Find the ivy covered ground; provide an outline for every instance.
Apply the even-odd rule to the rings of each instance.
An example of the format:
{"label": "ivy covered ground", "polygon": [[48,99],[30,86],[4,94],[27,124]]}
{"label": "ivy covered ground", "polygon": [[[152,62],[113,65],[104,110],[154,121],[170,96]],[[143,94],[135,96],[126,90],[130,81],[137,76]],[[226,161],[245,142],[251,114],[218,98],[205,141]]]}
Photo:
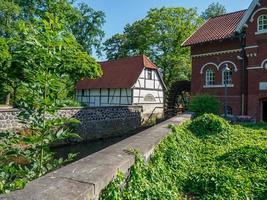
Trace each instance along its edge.
{"label": "ivy covered ground", "polygon": [[182,126],[172,126],[172,132],[157,148],[149,163],[145,164],[141,156],[137,154],[137,160],[125,184],[123,175],[119,174],[117,178],[110,184],[102,194],[101,199],[155,199],[159,200],[200,199],[234,199],[244,199],[248,200],[252,199],[263,200],[267,199],[267,124],[251,125],[230,125],[224,120],[214,115],[204,115]]}

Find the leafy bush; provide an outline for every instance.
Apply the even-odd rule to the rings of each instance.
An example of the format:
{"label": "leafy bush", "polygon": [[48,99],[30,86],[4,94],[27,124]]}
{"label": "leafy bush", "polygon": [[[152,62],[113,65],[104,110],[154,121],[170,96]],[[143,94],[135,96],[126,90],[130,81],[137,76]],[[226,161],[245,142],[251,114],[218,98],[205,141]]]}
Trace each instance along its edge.
{"label": "leafy bush", "polygon": [[20,111],[19,118],[25,129],[15,133],[11,132],[0,133],[0,193],[6,193],[11,190],[22,189],[28,181],[32,180],[39,177],[69,161],[72,160],[74,155],[70,154],[68,159],[55,159],[54,154],[50,149],[50,144],[69,138],[78,137],[78,135],[74,134],[67,125],[79,122],[75,119],[67,119],[57,116],[57,111],[66,103],[57,96],[64,93],[66,86],[61,76],[49,73],[35,71],[35,81],[30,84],[25,84],[26,94],[20,103]]}
{"label": "leafy bush", "polygon": [[230,128],[230,126],[228,122],[222,118],[216,115],[212,114],[205,114],[193,120],[189,127],[190,130],[195,134],[199,136],[212,135],[212,134],[225,133],[229,132]]}
{"label": "leafy bush", "polygon": [[[117,199],[115,200],[153,199],[168,200],[177,199],[223,200],[240,199],[250,199],[265,200],[267,195],[267,172],[266,168],[267,150],[267,132],[264,124],[246,127],[244,126],[231,126],[219,117],[212,115],[206,115],[181,126],[172,126],[172,133],[165,138],[156,148],[149,162],[146,164],[138,153],[136,157],[136,163],[132,168],[125,184],[121,175],[110,184],[103,193],[101,200]],[[201,119],[205,119],[203,123],[206,123],[206,117],[208,122],[205,126],[206,127],[211,123],[213,127],[211,132],[220,132],[220,134],[212,134],[208,137],[200,138],[194,133],[189,130],[193,123],[201,123]],[[216,128],[209,120],[212,120],[219,124],[220,128]],[[231,134],[223,132],[231,127]],[[228,137],[228,140],[221,140],[222,136]],[[204,127],[199,127],[204,131]]]}
{"label": "leafy bush", "polygon": [[209,113],[215,114],[219,114],[220,104],[218,100],[215,97],[206,95],[200,95],[198,96],[194,96],[191,100],[189,106],[189,110],[193,112],[194,112],[194,117],[197,117],[202,115],[206,113],[211,114]]}

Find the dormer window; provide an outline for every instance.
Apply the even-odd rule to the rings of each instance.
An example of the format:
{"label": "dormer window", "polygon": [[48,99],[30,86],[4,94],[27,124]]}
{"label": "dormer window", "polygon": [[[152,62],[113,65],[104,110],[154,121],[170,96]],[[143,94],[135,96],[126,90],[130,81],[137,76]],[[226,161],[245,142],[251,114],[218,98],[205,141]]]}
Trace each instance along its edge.
{"label": "dormer window", "polygon": [[261,15],[260,17],[259,15],[258,22],[258,32],[267,32],[267,15]]}

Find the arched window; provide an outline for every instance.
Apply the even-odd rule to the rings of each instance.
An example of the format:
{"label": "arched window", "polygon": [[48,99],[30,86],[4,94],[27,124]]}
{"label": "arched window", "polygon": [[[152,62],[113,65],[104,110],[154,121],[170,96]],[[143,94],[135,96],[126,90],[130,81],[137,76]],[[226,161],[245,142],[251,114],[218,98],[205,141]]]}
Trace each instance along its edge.
{"label": "arched window", "polygon": [[263,68],[267,69],[267,59],[265,59],[262,63],[262,68]]}
{"label": "arched window", "polygon": [[215,74],[214,70],[210,69],[207,69],[206,74],[206,85],[214,85],[215,83]]}
{"label": "arched window", "polygon": [[230,70],[224,69],[222,72],[222,79],[223,85],[227,84],[225,85],[231,85],[232,83],[232,70]]}
{"label": "arched window", "polygon": [[259,32],[263,31],[267,31],[267,15],[262,15],[258,17],[258,30]]}

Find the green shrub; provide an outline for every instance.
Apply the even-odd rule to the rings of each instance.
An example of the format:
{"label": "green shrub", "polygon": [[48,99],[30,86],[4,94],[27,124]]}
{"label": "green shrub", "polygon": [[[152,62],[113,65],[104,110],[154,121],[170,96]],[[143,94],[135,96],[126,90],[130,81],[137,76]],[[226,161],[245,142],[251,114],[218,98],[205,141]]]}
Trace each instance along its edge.
{"label": "green shrub", "polygon": [[255,170],[255,168],[262,168],[267,170],[267,149],[265,149],[257,147],[249,146],[244,146],[246,147],[239,148],[218,157],[217,159],[220,164],[223,165],[229,166],[235,168],[243,168],[249,170]]}
{"label": "green shrub", "polygon": [[[230,125],[224,120],[216,116],[206,114],[193,121],[185,123],[181,126],[171,126],[172,132],[154,149],[156,150],[147,164],[137,155],[136,163],[131,169],[129,177],[124,180],[126,183],[121,187],[123,181],[120,176],[107,187],[103,192],[101,200],[110,200],[112,199],[121,200],[125,199],[130,200],[142,199],[146,200],[150,199],[171,200],[193,199],[204,200],[241,200],[245,199],[252,200],[266,200],[267,192],[267,169],[266,165],[267,159],[267,133],[266,126],[262,124],[246,127],[244,126]],[[217,134],[208,137],[200,138],[188,129],[192,123],[197,130],[196,122],[205,124],[205,127],[200,127],[203,131],[209,126],[213,127],[211,133],[222,132],[223,134]],[[231,134],[224,134],[229,128],[231,128]],[[226,136],[228,140],[221,140]],[[216,123],[219,128],[216,128]]]}
{"label": "green shrub", "polygon": [[206,95],[201,95],[197,96],[194,96],[191,100],[189,106],[189,110],[193,112],[194,112],[194,117],[197,117],[202,115],[206,113],[219,114],[220,104],[218,100],[215,97]]}
{"label": "green shrub", "polygon": [[213,135],[213,134],[224,133],[222,132],[226,133],[229,132],[230,128],[230,124],[227,121],[220,117],[216,115],[212,114],[205,114],[193,120],[191,124],[188,126],[191,131],[198,136]]}

